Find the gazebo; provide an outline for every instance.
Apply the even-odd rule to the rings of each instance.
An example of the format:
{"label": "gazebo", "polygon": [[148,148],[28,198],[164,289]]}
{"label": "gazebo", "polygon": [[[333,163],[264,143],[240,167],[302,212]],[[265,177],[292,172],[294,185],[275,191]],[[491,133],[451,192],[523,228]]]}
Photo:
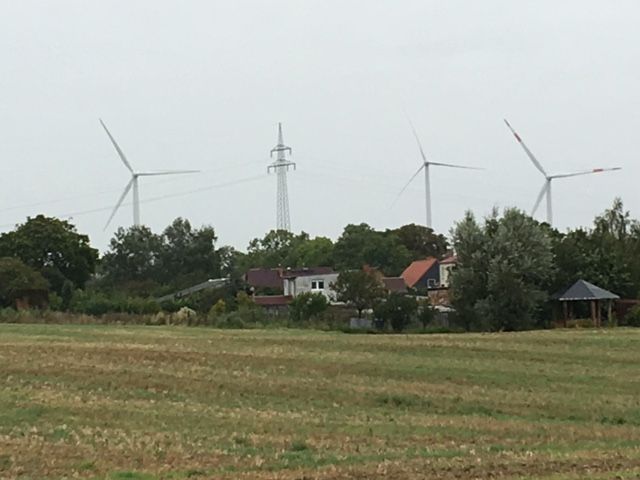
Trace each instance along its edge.
{"label": "gazebo", "polygon": [[601,311],[601,302],[607,302],[608,316],[610,319],[612,310],[612,302],[620,297],[615,294],[583,280],[579,280],[565,291],[557,294],[552,297],[563,304],[564,325],[572,315],[572,302],[590,302],[591,318],[594,326],[599,327],[602,325]]}

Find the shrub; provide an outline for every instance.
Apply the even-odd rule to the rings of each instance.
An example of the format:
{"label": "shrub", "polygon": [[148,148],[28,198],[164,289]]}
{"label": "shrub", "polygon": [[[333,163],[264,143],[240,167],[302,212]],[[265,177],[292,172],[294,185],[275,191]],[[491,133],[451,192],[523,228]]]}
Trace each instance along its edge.
{"label": "shrub", "polygon": [[24,296],[29,296],[31,292],[44,292],[45,298],[48,294],[49,285],[47,281],[39,272],[28,266],[19,259],[11,257],[4,257],[0,259],[0,304],[3,306],[14,306],[16,300]]}
{"label": "shrub", "polygon": [[304,292],[294,298],[290,304],[289,308],[291,320],[295,322],[306,322],[313,318],[317,318],[326,312],[329,306],[329,304],[326,298],[323,294],[319,293]]}
{"label": "shrub", "polygon": [[146,298],[121,296],[117,294],[110,296],[102,292],[90,290],[77,290],[73,295],[70,301],[69,310],[75,313],[83,313],[98,316],[110,313],[125,313],[143,315],[157,314],[160,310],[160,306],[155,300]]}
{"label": "shrub", "polygon": [[627,314],[624,318],[625,325],[636,327],[640,327],[640,305],[639,305],[632,308]]}
{"label": "shrub", "polygon": [[408,296],[400,293],[391,293],[385,302],[377,306],[374,310],[376,317],[382,320],[386,323],[389,322],[392,328],[395,332],[400,332],[406,328],[409,324],[412,316],[416,311],[418,307],[415,297]]}
{"label": "shrub", "polygon": [[419,305],[418,312],[418,319],[422,325],[423,329],[427,330],[427,328],[434,320],[436,311],[431,305],[428,299]]}
{"label": "shrub", "polygon": [[241,314],[238,312],[233,312],[225,315],[216,322],[215,326],[219,328],[240,329],[244,329],[246,326]]}
{"label": "shrub", "polygon": [[207,318],[210,324],[215,324],[216,320],[220,318],[226,311],[226,304],[223,299],[219,299],[211,308],[208,313]]}

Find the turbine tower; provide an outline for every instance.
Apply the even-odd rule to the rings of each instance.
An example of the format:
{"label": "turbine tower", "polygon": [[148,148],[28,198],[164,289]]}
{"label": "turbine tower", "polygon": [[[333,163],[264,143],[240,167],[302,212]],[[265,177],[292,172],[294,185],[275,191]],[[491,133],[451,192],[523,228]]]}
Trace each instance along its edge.
{"label": "turbine tower", "polygon": [[277,230],[281,230],[290,231],[290,220],[287,185],[287,172],[292,165],[295,171],[296,164],[286,159],[286,152],[292,153],[292,149],[284,144],[283,137],[281,122],[278,125],[278,144],[269,152],[272,158],[275,151],[276,155],[276,160],[268,166],[268,173],[273,170],[277,175]]}
{"label": "turbine tower", "polygon": [[620,170],[622,167],[602,168],[598,168],[570,173],[565,173],[549,175],[545,170],[540,163],[532,153],[506,119],[503,120],[534,165],[542,174],[545,178],[543,186],[538,196],[531,213],[533,217],[543,199],[546,195],[547,218],[547,222],[551,227],[553,224],[552,191],[552,180],[560,178],[567,178],[611,171]]}
{"label": "turbine tower", "polygon": [[432,229],[432,206],[431,199],[430,176],[430,167],[433,166],[445,167],[461,169],[482,170],[481,168],[444,163],[428,161],[418,135],[411,121],[409,121],[420,152],[422,160],[422,164],[409,180],[399,193],[394,202],[394,204],[406,189],[424,168],[425,180],[425,191],[426,213],[426,226]]}
{"label": "turbine tower", "polygon": [[106,126],[104,122],[100,118],[100,122],[122,161],[131,174],[131,177],[112,212],[104,227],[106,229],[115,215],[129,191],[133,188],[133,223],[135,227],[141,225],[140,218],[140,211],[139,186],[138,181],[139,177],[148,176],[155,176],[180,174],[197,173],[199,170],[178,170],[164,171],[138,172],[134,171],[123,152]]}

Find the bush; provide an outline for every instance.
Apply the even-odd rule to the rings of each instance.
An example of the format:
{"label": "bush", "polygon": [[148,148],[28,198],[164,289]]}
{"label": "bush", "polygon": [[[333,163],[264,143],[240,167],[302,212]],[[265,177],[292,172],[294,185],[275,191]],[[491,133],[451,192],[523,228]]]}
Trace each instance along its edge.
{"label": "bush", "polygon": [[23,263],[20,259],[11,257],[4,257],[0,259],[0,305],[7,307],[15,305],[16,300],[22,297],[28,297],[34,292],[43,292],[46,299],[48,295],[49,284],[40,273]]}
{"label": "bush", "polygon": [[627,314],[624,318],[624,323],[629,326],[636,327],[640,327],[640,305],[639,305],[632,308]]}
{"label": "bush", "polygon": [[246,324],[242,316],[239,312],[233,312],[228,314],[227,314],[220,317],[216,320],[213,326],[218,328],[241,329],[246,328]]}
{"label": "bush", "polygon": [[290,317],[293,322],[305,322],[322,315],[327,311],[329,304],[326,298],[323,294],[319,293],[304,292],[295,297],[292,301],[289,306]]}
{"label": "bush", "polygon": [[180,301],[172,300],[166,300],[160,303],[160,307],[163,312],[172,313],[178,312],[183,305]]}
{"label": "bush", "polygon": [[418,308],[418,319],[422,325],[423,329],[427,329],[433,322],[435,318],[436,311],[430,303],[428,299],[421,303]]}
{"label": "bush", "polygon": [[81,313],[98,316],[110,313],[123,313],[143,315],[157,314],[160,310],[160,306],[155,300],[137,297],[129,297],[117,295],[109,296],[102,292],[87,290],[77,290],[73,295],[70,301],[69,310],[75,313]]}
{"label": "bush", "polygon": [[376,317],[382,320],[386,323],[390,323],[392,328],[396,332],[400,332],[408,326],[411,320],[412,315],[416,312],[418,305],[415,297],[408,296],[400,293],[393,293],[388,296],[386,301],[377,306],[374,310]]}
{"label": "bush", "polygon": [[221,316],[225,314],[226,310],[226,303],[223,299],[219,299],[211,308],[208,312],[207,319],[210,324],[214,324]]}

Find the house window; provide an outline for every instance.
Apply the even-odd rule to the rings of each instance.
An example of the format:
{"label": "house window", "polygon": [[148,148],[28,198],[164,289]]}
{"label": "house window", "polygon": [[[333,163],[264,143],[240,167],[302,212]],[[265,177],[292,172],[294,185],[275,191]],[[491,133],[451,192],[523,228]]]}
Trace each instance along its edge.
{"label": "house window", "polygon": [[437,286],[436,280],[431,278],[427,280],[427,287],[432,288]]}
{"label": "house window", "polygon": [[314,290],[324,290],[324,280],[313,280],[311,283],[311,289]]}

